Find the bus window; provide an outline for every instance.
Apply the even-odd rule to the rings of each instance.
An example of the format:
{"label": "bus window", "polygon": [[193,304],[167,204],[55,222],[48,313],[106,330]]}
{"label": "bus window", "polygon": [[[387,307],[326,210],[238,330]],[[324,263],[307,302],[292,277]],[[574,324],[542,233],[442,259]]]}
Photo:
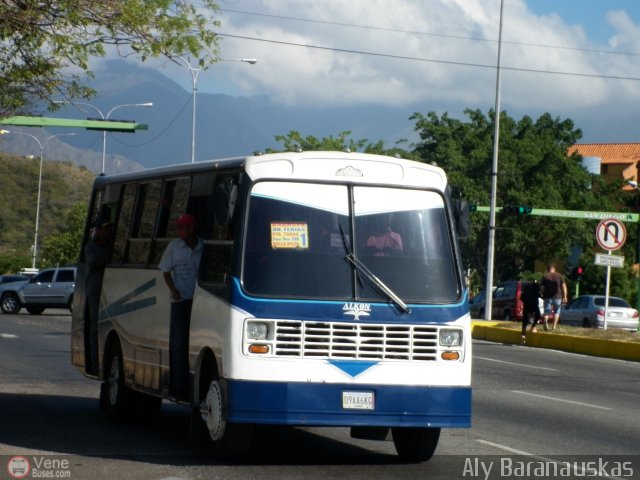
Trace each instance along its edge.
{"label": "bus window", "polygon": [[159,209],[157,222],[155,232],[155,236],[152,242],[150,264],[157,265],[166,247],[170,241],[178,236],[175,221],[181,214],[186,212],[187,203],[191,181],[189,176],[165,181],[162,194],[158,201]]}
{"label": "bus window", "polygon": [[117,221],[112,258],[112,263],[121,264],[124,262],[131,221],[133,214],[136,190],[137,184],[127,184],[124,189]]}
{"label": "bus window", "polygon": [[[443,197],[437,193],[417,190],[373,187],[356,187],[354,191],[355,207],[355,230],[359,238],[357,254],[369,269],[404,300],[419,302],[453,302],[459,297],[460,289],[458,282],[452,241],[446,218]],[[362,281],[359,285],[358,297],[371,302],[380,297],[368,283]]]}
{"label": "bus window", "polygon": [[[90,240],[93,233],[93,228],[100,213],[102,202],[103,204],[104,190],[102,189],[95,191],[93,197],[92,201],[89,207],[88,216],[89,220],[86,226],[82,243],[83,246]],[[84,260],[84,253],[82,248],[80,254],[82,260]]]}
{"label": "bus window", "polygon": [[234,248],[233,236],[234,210],[237,192],[237,176],[221,176],[217,180],[214,190],[206,199],[202,199],[201,210],[205,210],[204,214],[198,216],[209,221],[203,225],[201,232],[205,240],[205,247],[201,275],[202,282],[207,285],[216,286],[222,286],[227,285],[230,278]]}
{"label": "bus window", "polygon": [[151,238],[153,233],[157,211],[160,201],[161,181],[144,183],[139,186],[136,212],[131,233],[129,239],[129,247],[125,259],[125,263],[136,264],[146,264],[148,260],[151,244]]}
{"label": "bus window", "polygon": [[166,237],[173,239],[178,237],[177,227],[175,221],[179,216],[187,211],[187,206],[191,182],[191,178],[181,178],[174,181],[172,199],[169,210],[169,220],[166,227]]}
{"label": "bus window", "polygon": [[345,252],[343,236],[349,235],[348,202],[348,188],[342,186],[301,183],[263,182],[255,185],[251,193],[245,239],[245,256],[243,264],[243,283],[248,293],[256,295],[297,298],[352,298],[351,283],[352,276],[349,264],[344,260]]}

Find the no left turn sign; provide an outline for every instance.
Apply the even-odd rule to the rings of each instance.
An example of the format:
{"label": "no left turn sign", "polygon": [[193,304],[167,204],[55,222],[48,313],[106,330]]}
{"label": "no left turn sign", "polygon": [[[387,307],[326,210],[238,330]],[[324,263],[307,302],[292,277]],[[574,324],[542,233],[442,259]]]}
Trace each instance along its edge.
{"label": "no left turn sign", "polygon": [[612,218],[601,220],[596,229],[596,238],[598,243],[603,249],[611,251],[617,250],[624,245],[626,238],[626,229],[624,225],[621,221]]}

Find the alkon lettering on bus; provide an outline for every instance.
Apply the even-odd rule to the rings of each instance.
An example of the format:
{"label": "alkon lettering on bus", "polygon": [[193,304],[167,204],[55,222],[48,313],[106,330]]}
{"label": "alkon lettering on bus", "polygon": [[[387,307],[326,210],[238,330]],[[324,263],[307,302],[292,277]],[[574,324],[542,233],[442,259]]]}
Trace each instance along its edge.
{"label": "alkon lettering on bus", "polygon": [[343,309],[345,315],[349,315],[353,316],[356,321],[360,319],[360,316],[370,316],[371,309],[371,305],[367,303],[358,303],[348,302],[344,304]]}

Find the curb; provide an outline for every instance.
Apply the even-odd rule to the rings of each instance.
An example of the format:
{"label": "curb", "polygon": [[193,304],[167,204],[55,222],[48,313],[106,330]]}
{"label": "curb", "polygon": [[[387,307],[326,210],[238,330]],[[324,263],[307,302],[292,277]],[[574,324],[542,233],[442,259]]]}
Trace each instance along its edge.
{"label": "curb", "polygon": [[[554,349],[574,353],[640,362],[640,343],[598,339],[547,332],[527,333],[527,340],[526,345],[532,347]],[[501,327],[505,322],[495,321],[482,321],[472,320],[472,338],[477,339],[519,345],[521,341],[521,334],[519,329]]]}

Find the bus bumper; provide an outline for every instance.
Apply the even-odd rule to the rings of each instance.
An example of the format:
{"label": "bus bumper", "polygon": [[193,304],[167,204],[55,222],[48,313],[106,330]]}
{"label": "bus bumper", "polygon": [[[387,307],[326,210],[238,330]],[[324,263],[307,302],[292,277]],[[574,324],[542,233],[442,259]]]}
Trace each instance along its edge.
{"label": "bus bumper", "polygon": [[[292,383],[227,380],[228,422],[310,426],[382,426],[463,428],[471,426],[471,387],[386,386],[374,385]],[[343,408],[343,395],[342,394],[372,392],[373,405],[368,408]]]}

